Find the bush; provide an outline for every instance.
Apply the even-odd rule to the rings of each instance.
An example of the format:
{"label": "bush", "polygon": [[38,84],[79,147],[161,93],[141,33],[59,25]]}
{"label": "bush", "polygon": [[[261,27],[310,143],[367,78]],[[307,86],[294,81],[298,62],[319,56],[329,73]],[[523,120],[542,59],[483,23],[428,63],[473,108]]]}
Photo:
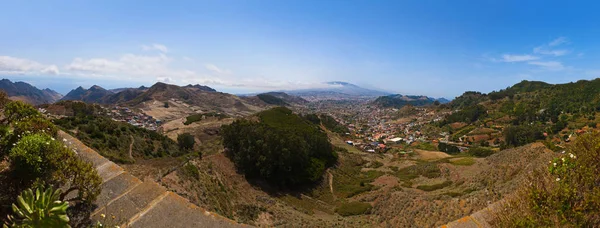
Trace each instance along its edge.
{"label": "bush", "polygon": [[192,150],[195,144],[195,137],[188,133],[184,133],[180,135],[178,135],[177,140],[178,144],[180,148],[186,150]]}
{"label": "bush", "polygon": [[497,223],[502,227],[526,226],[531,227],[600,227],[600,192],[598,188],[600,181],[600,133],[583,134],[569,146],[568,153],[564,154],[550,162],[547,170],[539,170],[530,177],[530,184],[526,186],[524,190],[519,193],[517,197],[504,205],[508,209],[506,214],[497,215]]}
{"label": "bush", "polygon": [[468,152],[471,156],[480,157],[486,157],[491,155],[494,153],[492,149],[484,147],[473,147],[469,148]]}
{"label": "bush", "polygon": [[469,166],[475,164],[475,160],[474,159],[470,157],[465,157],[467,158],[463,158],[452,160],[449,161],[449,162],[454,165],[465,166]]}
{"label": "bush", "polygon": [[453,182],[448,180],[442,183],[431,185],[423,185],[417,186],[417,190],[418,189],[425,191],[433,191],[437,190],[442,189],[451,185]]}
{"label": "bush", "polygon": [[335,209],[336,210],[334,211],[342,216],[347,216],[360,215],[368,213],[372,208],[372,207],[369,203],[365,203],[356,201],[355,202],[343,203],[342,205]]}
{"label": "bush", "polygon": [[438,146],[438,150],[446,153],[451,155],[460,153],[460,149],[458,147],[451,145],[449,145],[445,143],[439,143]]}
{"label": "bush", "polygon": [[517,126],[510,126],[505,129],[503,133],[504,133],[506,143],[510,146],[521,146],[535,141],[544,139],[543,133],[542,129],[538,126],[532,126],[521,125]]}
{"label": "bush", "polygon": [[326,168],[334,165],[337,161],[337,154],[333,151],[333,147],[329,142],[327,135],[317,126],[294,114],[288,108],[279,107],[258,113],[259,122],[243,119],[237,120],[222,129],[224,147],[227,148],[227,156],[233,161],[235,165],[249,177],[259,177],[279,186],[294,186],[313,183],[321,178]]}
{"label": "bush", "polygon": [[200,177],[200,173],[198,169],[195,165],[188,163],[182,167],[181,172],[183,175],[184,176],[189,177],[195,179],[199,179]]}
{"label": "bush", "polygon": [[33,134],[22,138],[11,150],[9,154],[12,170],[21,178],[22,186],[28,186],[37,180],[43,181],[54,186],[67,186],[70,188],[60,197],[62,198],[72,191],[78,190],[78,200],[89,202],[93,202],[100,192],[101,179],[92,165],[92,164],[79,159],[76,154],[61,143],[48,135],[40,134]]}
{"label": "bush", "polygon": [[6,105],[4,109],[4,114],[7,122],[11,123],[14,122],[19,121],[23,119],[32,117],[36,117],[41,115],[34,107],[21,101],[12,101],[7,104]]}

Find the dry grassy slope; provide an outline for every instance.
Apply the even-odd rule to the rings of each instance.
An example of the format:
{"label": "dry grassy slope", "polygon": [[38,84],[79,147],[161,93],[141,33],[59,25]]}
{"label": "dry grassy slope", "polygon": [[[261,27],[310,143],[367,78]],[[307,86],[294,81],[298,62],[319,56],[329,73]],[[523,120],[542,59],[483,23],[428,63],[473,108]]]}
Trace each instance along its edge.
{"label": "dry grassy slope", "polygon": [[[461,218],[485,207],[489,204],[509,195],[526,181],[527,173],[534,168],[544,166],[555,154],[540,143],[535,143],[521,147],[502,151],[484,159],[477,159],[476,164],[469,166],[456,166],[445,163],[440,165],[443,171],[444,178],[453,181],[453,185],[444,189],[431,192],[425,192],[415,189],[406,189],[402,191],[390,192],[378,196],[373,211],[374,217],[382,226],[403,227],[426,227],[439,226],[451,221]],[[443,194],[449,192],[461,192],[465,195],[454,197]]]}

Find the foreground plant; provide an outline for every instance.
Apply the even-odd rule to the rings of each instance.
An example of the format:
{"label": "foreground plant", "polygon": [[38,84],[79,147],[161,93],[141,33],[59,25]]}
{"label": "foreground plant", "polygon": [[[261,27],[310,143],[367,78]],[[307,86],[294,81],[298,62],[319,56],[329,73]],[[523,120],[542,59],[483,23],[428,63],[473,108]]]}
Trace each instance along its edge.
{"label": "foreground plant", "polygon": [[68,223],[69,219],[67,215],[68,202],[59,200],[61,192],[59,188],[55,190],[51,187],[49,187],[44,190],[43,188],[37,188],[34,193],[30,188],[22,192],[17,199],[17,204],[12,204],[12,207],[14,215],[9,215],[7,224],[3,225],[4,228],[13,227],[70,227]]}

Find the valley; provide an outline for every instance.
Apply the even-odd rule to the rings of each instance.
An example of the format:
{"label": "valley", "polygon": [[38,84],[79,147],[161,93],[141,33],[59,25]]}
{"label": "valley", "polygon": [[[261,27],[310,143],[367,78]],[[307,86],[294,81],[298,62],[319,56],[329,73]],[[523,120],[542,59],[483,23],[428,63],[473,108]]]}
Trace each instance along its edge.
{"label": "valley", "polygon": [[[311,227],[438,227],[472,214],[502,200],[515,197],[530,181],[532,171],[542,169],[582,134],[595,131],[598,114],[595,110],[575,110],[555,116],[546,114],[553,109],[544,109],[548,98],[559,106],[563,104],[552,95],[538,104],[524,98],[497,97],[497,93],[523,97],[529,93],[543,94],[565,85],[557,85],[550,91],[548,86],[536,87],[536,82],[525,81],[506,90],[485,94],[468,92],[446,104],[423,96],[385,95],[386,103],[377,98],[316,100],[303,96],[295,96],[280,92],[241,97],[217,92],[198,86],[182,87],[160,83],[148,88],[135,89],[139,95],[112,103],[105,102],[111,97],[133,89],[124,89],[116,93],[97,86],[84,91],[84,95],[75,100],[73,93],[57,103],[38,105],[39,111],[67,133],[75,137],[140,180],[154,182],[200,207],[241,224],[266,227],[295,227],[299,225]],[[249,164],[253,166],[273,155],[284,164],[288,156],[294,160],[306,160],[292,157],[305,153],[306,146],[330,150],[336,159],[316,162],[312,157],[309,172],[291,180],[301,169],[291,168],[296,174],[275,174],[284,170],[269,166],[275,171],[265,170],[263,165],[251,169],[239,161],[250,158]],[[258,147],[270,152],[260,155],[236,155],[232,153]],[[547,111],[524,114],[517,108],[507,109],[508,104],[516,107],[528,105]],[[322,135],[329,146],[318,146],[317,135]],[[323,160],[329,155],[311,155],[316,149],[308,149],[310,155]],[[249,138],[248,144],[235,146]],[[296,151],[276,156],[281,151]],[[102,96],[93,94],[102,90]],[[257,153],[250,149],[246,153]]]}

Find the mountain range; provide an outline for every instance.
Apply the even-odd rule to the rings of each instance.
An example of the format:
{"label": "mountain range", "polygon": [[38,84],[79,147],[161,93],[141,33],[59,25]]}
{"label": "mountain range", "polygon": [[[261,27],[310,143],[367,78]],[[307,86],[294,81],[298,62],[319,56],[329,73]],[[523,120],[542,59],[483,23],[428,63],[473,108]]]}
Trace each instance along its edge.
{"label": "mountain range", "polygon": [[357,99],[372,98],[391,94],[386,92],[364,88],[350,83],[338,81],[333,81],[331,82],[325,82],[328,86],[325,88],[303,89],[297,90],[290,90],[282,91],[290,95],[293,95],[301,97],[309,101],[326,100],[348,100]]}
{"label": "mountain range", "polygon": [[14,83],[7,79],[2,79],[0,82],[0,90],[6,92],[10,99],[15,100],[19,100],[30,103],[35,105],[49,103],[53,103],[59,100],[62,96],[61,94],[53,90],[47,88],[45,89],[39,89],[27,83],[23,82],[14,82]]}

